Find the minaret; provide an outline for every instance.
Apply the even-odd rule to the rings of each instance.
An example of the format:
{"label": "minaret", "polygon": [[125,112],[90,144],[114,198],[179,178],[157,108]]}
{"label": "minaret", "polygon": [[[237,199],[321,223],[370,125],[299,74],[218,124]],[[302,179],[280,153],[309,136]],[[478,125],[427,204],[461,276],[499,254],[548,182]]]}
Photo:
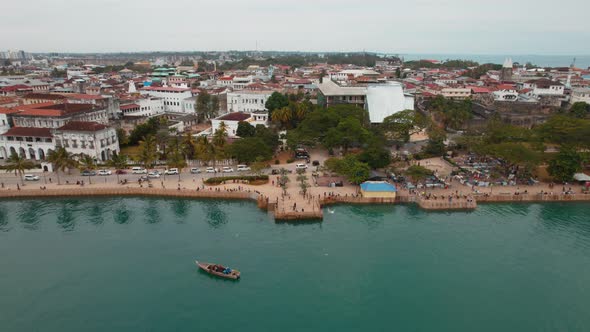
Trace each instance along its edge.
{"label": "minaret", "polygon": [[134,81],[132,80],[129,81],[128,92],[130,94],[132,94],[137,92]]}
{"label": "minaret", "polygon": [[506,58],[501,70],[500,80],[503,81],[510,81],[512,80],[513,72],[513,63],[511,58]]}
{"label": "minaret", "polygon": [[575,64],[576,58],[574,58],[572,63],[568,71],[568,75],[567,80],[565,86],[566,88],[570,89],[571,87],[571,80],[573,72],[573,71]]}

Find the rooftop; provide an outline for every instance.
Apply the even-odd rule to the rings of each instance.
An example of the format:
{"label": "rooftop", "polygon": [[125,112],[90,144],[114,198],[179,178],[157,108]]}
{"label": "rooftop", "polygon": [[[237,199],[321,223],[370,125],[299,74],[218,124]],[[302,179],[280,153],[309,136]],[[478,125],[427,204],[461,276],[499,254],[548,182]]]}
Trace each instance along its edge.
{"label": "rooftop", "polygon": [[94,122],[76,121],[70,121],[63,126],[58,128],[57,130],[66,131],[86,131],[90,132],[99,131],[108,128],[107,126],[99,123]]}
{"label": "rooftop", "polygon": [[343,87],[329,79],[324,79],[322,83],[318,84],[319,90],[326,96],[350,96],[352,95],[357,96],[361,96],[366,95],[366,87]]}
{"label": "rooftop", "polygon": [[10,136],[31,137],[52,137],[51,130],[50,128],[45,128],[25,127],[12,127],[5,133],[1,135],[6,136]]}
{"label": "rooftop", "polygon": [[217,118],[217,120],[228,121],[243,121],[251,117],[251,115],[246,113],[238,112],[233,112],[235,113],[230,113]]}

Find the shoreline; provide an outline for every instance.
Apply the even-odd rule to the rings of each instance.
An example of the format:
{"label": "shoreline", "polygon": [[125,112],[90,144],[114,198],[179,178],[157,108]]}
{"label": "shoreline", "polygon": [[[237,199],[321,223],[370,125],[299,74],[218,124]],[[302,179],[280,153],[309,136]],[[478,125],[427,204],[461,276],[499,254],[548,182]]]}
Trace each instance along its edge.
{"label": "shoreline", "polygon": [[398,195],[395,199],[387,198],[367,198],[351,195],[332,194],[322,197],[320,194],[294,200],[289,196],[288,203],[299,202],[307,203],[308,211],[288,208],[283,198],[269,196],[249,186],[240,186],[236,189],[205,189],[201,190],[182,188],[178,189],[137,187],[128,186],[122,187],[85,187],[78,186],[71,188],[24,189],[18,190],[9,189],[0,190],[0,199],[67,197],[120,197],[125,196],[148,197],[161,197],[207,199],[248,200],[256,202],[259,208],[272,214],[275,222],[305,220],[323,220],[323,207],[331,205],[353,204],[358,205],[379,205],[416,204],[422,209],[428,211],[472,211],[481,203],[536,203],[559,202],[590,202],[590,194],[522,194],[518,195],[502,194],[489,195],[477,194],[470,195],[465,199],[428,199],[415,195]]}

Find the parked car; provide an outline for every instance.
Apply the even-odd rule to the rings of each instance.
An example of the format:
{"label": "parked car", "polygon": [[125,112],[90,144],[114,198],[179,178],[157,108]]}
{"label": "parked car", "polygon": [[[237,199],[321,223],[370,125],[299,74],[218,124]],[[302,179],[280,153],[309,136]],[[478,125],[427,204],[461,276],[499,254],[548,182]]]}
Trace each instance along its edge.
{"label": "parked car", "polygon": [[116,172],[114,173],[122,175],[123,174],[127,174],[127,171],[123,170],[116,170]]}
{"label": "parked car", "polygon": [[84,176],[95,176],[98,174],[94,171],[89,170],[85,170],[81,172],[81,175]]}
{"label": "parked car", "polygon": [[39,176],[31,174],[25,174],[24,176],[24,180],[27,181],[38,181],[40,180]]}
{"label": "parked car", "polygon": [[305,170],[309,167],[305,164],[299,163],[298,165],[297,163],[295,168],[298,169],[303,169]]}
{"label": "parked car", "polygon": [[190,173],[195,174],[201,173],[201,170],[198,168],[191,168],[190,171]]}
{"label": "parked car", "polygon": [[237,165],[237,170],[238,172],[243,171],[251,171],[251,168],[249,166],[245,165]]}
{"label": "parked car", "polygon": [[179,172],[178,168],[171,168],[167,170],[164,173],[167,175],[178,175],[179,173]]}
{"label": "parked car", "polygon": [[141,175],[139,178],[139,180],[144,181],[149,181],[149,179],[147,175]]}
{"label": "parked car", "polygon": [[222,170],[223,173],[229,173],[234,172],[233,168],[229,167],[225,166],[227,167],[223,167]]}
{"label": "parked car", "polygon": [[206,173],[216,173],[216,172],[215,168],[211,167],[207,167],[206,169]]}
{"label": "parked car", "polygon": [[146,174],[148,173],[146,169],[142,167],[133,167],[132,169],[132,173],[135,174]]}
{"label": "parked car", "polygon": [[104,170],[99,170],[98,173],[99,176],[105,176],[112,175],[112,171],[110,170],[102,169]]}
{"label": "parked car", "polygon": [[160,173],[157,171],[153,171],[148,173],[148,178],[160,178]]}

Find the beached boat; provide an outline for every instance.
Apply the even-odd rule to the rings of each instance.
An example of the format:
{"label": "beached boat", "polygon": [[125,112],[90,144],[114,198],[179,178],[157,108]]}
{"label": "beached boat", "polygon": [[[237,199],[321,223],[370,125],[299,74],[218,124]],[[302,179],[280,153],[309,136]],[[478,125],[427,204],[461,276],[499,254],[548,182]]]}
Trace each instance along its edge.
{"label": "beached boat", "polygon": [[195,262],[199,268],[208,273],[219,277],[236,280],[240,278],[240,271],[236,270],[217,264],[195,261]]}

